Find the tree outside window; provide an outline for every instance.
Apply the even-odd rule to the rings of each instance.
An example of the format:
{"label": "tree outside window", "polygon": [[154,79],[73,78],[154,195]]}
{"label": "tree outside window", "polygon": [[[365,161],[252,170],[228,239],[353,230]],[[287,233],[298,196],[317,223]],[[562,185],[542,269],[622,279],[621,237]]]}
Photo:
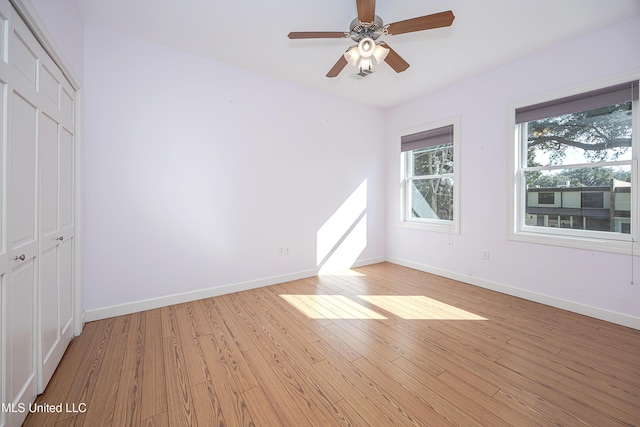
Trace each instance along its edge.
{"label": "tree outside window", "polygon": [[634,81],[515,110],[519,139],[519,183],[517,190],[521,208],[517,210],[519,230],[574,236],[585,236],[593,232],[604,233],[610,236],[628,234],[633,230],[632,221],[635,214],[631,195],[638,191],[633,182],[635,165],[634,160],[633,128],[637,125],[637,112],[634,108],[638,98],[638,82]]}
{"label": "tree outside window", "polygon": [[413,224],[420,228],[426,228],[436,231],[457,232],[457,200],[459,189],[459,180],[457,174],[456,160],[457,152],[457,133],[458,119],[451,119],[427,127],[423,130],[401,136],[401,144],[403,163],[403,213],[402,220],[405,225]]}

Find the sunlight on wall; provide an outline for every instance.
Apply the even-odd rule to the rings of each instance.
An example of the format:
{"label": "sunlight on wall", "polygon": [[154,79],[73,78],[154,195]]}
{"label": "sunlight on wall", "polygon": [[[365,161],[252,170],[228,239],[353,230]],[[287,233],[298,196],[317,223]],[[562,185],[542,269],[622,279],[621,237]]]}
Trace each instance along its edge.
{"label": "sunlight on wall", "polygon": [[420,319],[443,320],[487,320],[482,317],[458,308],[424,296],[407,296],[385,295],[359,295],[358,297],[404,319]]}
{"label": "sunlight on wall", "polygon": [[367,180],[365,179],[358,187],[317,231],[317,263],[319,267],[319,274],[330,274],[339,271],[347,270],[353,266],[358,257],[367,246]]}
{"label": "sunlight on wall", "polygon": [[378,313],[363,306],[343,295],[279,295],[284,299],[308,317],[314,319],[387,319]]}

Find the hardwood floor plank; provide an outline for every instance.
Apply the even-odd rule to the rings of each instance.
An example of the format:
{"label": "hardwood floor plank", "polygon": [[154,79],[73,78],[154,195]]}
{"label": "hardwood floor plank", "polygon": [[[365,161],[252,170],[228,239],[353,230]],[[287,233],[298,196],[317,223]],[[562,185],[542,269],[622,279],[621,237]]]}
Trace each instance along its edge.
{"label": "hardwood floor plank", "polygon": [[29,413],[24,426],[77,426],[98,427],[108,425],[175,426],[208,425],[249,426],[307,425],[462,426],[640,426],[640,331],[594,319],[392,264],[384,263],[357,268],[347,275],[320,276],[92,322],[71,343],[44,393],[36,401],[42,404],[86,403],[87,413]]}
{"label": "hardwood floor plank", "polygon": [[163,342],[164,362],[165,366],[166,382],[167,403],[169,422],[171,426],[193,426],[197,425],[194,404],[186,366],[186,362],[180,338],[176,336],[165,337]]}
{"label": "hardwood floor plank", "polygon": [[[252,334],[254,326],[250,320],[245,317],[239,307],[234,307],[227,296],[223,296],[215,299],[207,299],[201,301],[205,314],[212,328],[217,327],[221,332],[223,326],[225,330],[224,334],[227,340],[232,341],[240,351],[246,351],[255,347]],[[210,322],[220,322],[217,326]]]}
{"label": "hardwood floor plank", "polygon": [[481,392],[476,385],[463,381],[458,377],[447,371],[437,377],[437,382],[431,383],[430,390],[437,390],[436,394],[442,394],[444,390],[449,390],[447,396],[450,403],[455,404],[460,407],[471,413],[474,418],[483,425],[495,425],[492,417],[498,417],[509,425],[521,427],[530,426],[541,426],[543,424],[497,400],[493,397]]}
{"label": "hardwood floor plank", "polygon": [[142,366],[140,365],[132,369],[122,370],[121,372],[118,384],[118,390],[114,408],[113,421],[113,426],[136,426],[141,424],[141,403],[142,381]]}
{"label": "hardwood floor plank", "polygon": [[599,420],[598,425],[613,425],[613,420],[633,425],[637,418],[637,406],[615,398],[616,403],[614,407],[609,404],[611,400],[601,387],[598,394],[594,395],[590,386],[581,382],[575,382],[549,369],[550,365],[545,363],[537,364],[524,363],[513,356],[509,357],[505,356],[499,359],[497,363],[512,370],[516,370],[522,375],[560,393],[567,388],[568,383],[572,384],[570,396],[573,404],[581,414],[589,414],[589,420]]}
{"label": "hardwood floor plank", "polygon": [[142,420],[140,425],[143,427],[170,427],[167,413],[163,412]]}
{"label": "hardwood floor plank", "polygon": [[126,344],[127,350],[124,355],[124,358],[122,362],[122,370],[134,369],[139,367],[145,350],[145,346],[146,312],[140,312],[129,315],[129,326],[127,330],[127,342]]}
{"label": "hardwood floor plank", "polygon": [[[92,337],[85,355],[77,369],[77,375],[66,397],[58,396],[58,401],[51,401],[52,405],[60,402],[81,404],[85,402],[88,411],[89,405],[93,406],[92,402],[99,402],[98,400],[93,401],[93,394],[98,380],[103,381],[101,374],[106,375],[107,370],[103,371],[101,369],[105,356],[108,352],[113,355],[124,345],[123,339],[112,342],[113,349],[110,349],[108,345],[111,337],[114,324],[114,319],[107,319],[99,324]],[[74,416],[74,414],[66,413],[60,413],[57,421]],[[123,334],[114,334],[120,337],[127,337]]]}
{"label": "hardwood floor plank", "polygon": [[207,380],[207,367],[202,348],[200,344],[200,337],[197,333],[196,326],[193,322],[194,320],[187,311],[185,305],[176,309],[176,318],[178,326],[178,332],[184,356],[184,365],[186,368],[186,374],[189,380],[189,384],[192,386],[203,383]]}
{"label": "hardwood floor plank", "polygon": [[[198,389],[201,400],[208,403],[208,407],[222,412],[228,425],[251,425],[252,421],[246,403],[242,397],[241,389],[247,382],[238,380],[238,374],[235,368],[226,362],[221,350],[213,335],[197,337],[205,367],[204,373],[206,379],[204,383],[198,385],[202,387]],[[244,372],[253,376],[243,358],[241,360]],[[198,404],[195,411],[199,411]]]}
{"label": "hardwood floor plank", "polygon": [[313,342],[309,343],[302,335],[297,333],[296,330],[289,325],[278,322],[273,316],[268,316],[260,306],[249,300],[243,300],[241,296],[237,296],[238,302],[242,304],[245,311],[250,314],[254,323],[258,326],[263,336],[271,341],[272,345],[285,354],[290,354],[290,357],[295,360],[305,360],[311,364],[324,359],[323,355],[314,347]]}
{"label": "hardwood floor plank", "polygon": [[140,397],[141,397],[140,410],[142,420],[151,419],[155,416],[167,412],[167,399],[163,345],[162,322],[160,315],[160,310],[155,313],[147,312],[146,324],[144,342],[144,351],[142,363],[142,381]]}
{"label": "hardwood floor plank", "polygon": [[335,419],[343,426],[369,426],[376,425],[381,420],[374,418],[376,416],[366,411],[357,410],[345,400],[341,399],[328,407]]}
{"label": "hardwood floor plank", "polygon": [[256,426],[274,426],[281,425],[281,421],[278,417],[273,407],[260,387],[255,387],[242,393],[242,397],[246,403],[248,409],[251,414]]}
{"label": "hardwood floor plank", "polygon": [[321,424],[313,424],[316,420],[308,407],[299,405],[295,398],[280,381],[276,373],[262,355],[256,348],[248,351],[244,352],[244,356],[259,382],[261,387],[269,398],[269,402],[273,407],[282,425],[300,426],[307,425],[323,425]]}
{"label": "hardwood floor plank", "polygon": [[116,378],[120,377],[121,368],[126,348],[128,334],[118,331],[109,337],[109,345],[105,347],[104,356],[103,361],[96,373],[94,387],[87,399],[93,403],[87,405],[87,411],[77,415],[77,422],[82,424],[91,425],[112,425],[114,421],[116,403],[118,391],[120,384]]}
{"label": "hardwood floor plank", "polygon": [[240,391],[248,390],[257,386],[257,381],[247,364],[242,355],[241,348],[237,346],[237,341],[232,338],[218,312],[214,307],[210,299],[201,301],[203,305],[205,314],[212,329],[212,333],[209,337],[209,342],[205,344],[209,349],[207,352],[210,362],[214,359],[227,364]]}
{"label": "hardwood floor plank", "polygon": [[213,389],[212,385],[207,382],[202,382],[192,387],[191,392],[193,400],[196,419],[198,425],[207,426],[207,425],[218,426],[234,425],[225,420],[225,415],[222,410],[217,393]]}
{"label": "hardwood floor plank", "polygon": [[308,342],[312,342],[317,340],[319,327],[315,322],[310,322],[308,317],[303,315],[280,297],[278,293],[271,291],[275,286],[255,290],[256,298],[256,303],[261,306],[263,312],[273,318],[277,323],[287,325],[294,325],[294,328],[303,339]]}
{"label": "hardwood floor plank", "polygon": [[[361,376],[368,378],[369,386],[384,393],[389,402],[393,401],[398,410],[410,414],[413,419],[420,420],[431,420],[441,418],[455,425],[474,426],[481,426],[480,422],[455,405],[451,402],[452,394],[443,395],[439,393],[433,393],[428,389],[419,385],[408,375],[398,368],[394,369],[394,364],[387,364],[383,370],[375,365],[365,357],[356,360],[352,365],[359,371]],[[491,425],[497,427],[507,425],[496,416],[485,425]],[[396,379],[389,374],[396,374]],[[406,389],[412,385],[412,389]],[[475,408],[466,408],[472,410]]]}
{"label": "hardwood floor plank", "polygon": [[[358,371],[353,369],[350,364],[336,363],[336,361],[323,361],[314,365],[314,369],[318,370],[323,376],[330,379],[342,393],[343,399],[351,404],[365,420],[371,425],[415,426],[421,424],[420,420],[404,408],[384,391],[374,386],[368,378],[362,376]],[[447,426],[454,425],[439,416],[435,416],[428,421],[434,426]],[[348,411],[343,413],[347,415]]]}

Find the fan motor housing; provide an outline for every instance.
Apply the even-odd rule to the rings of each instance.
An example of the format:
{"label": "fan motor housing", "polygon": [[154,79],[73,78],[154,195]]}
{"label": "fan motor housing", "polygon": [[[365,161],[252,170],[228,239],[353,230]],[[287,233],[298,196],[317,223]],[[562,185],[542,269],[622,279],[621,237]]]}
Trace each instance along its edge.
{"label": "fan motor housing", "polygon": [[352,21],[350,25],[350,36],[354,41],[358,42],[365,38],[370,38],[374,40],[378,38],[382,35],[383,25],[383,21],[379,16],[375,15],[373,22],[361,22],[357,17]]}

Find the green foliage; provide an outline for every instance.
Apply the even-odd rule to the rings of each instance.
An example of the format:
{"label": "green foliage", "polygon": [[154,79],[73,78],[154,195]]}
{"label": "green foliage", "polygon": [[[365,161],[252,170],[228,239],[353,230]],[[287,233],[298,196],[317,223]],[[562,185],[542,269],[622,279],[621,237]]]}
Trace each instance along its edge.
{"label": "green foliage", "polygon": [[528,123],[528,150],[549,154],[550,165],[564,164],[568,149],[573,148],[580,151],[586,160],[592,162],[611,160],[616,160],[631,147],[631,102],[611,106],[534,121]]}
{"label": "green foliage", "polygon": [[[536,171],[528,172],[526,178],[528,187],[556,187],[559,182],[570,181],[572,187],[579,186],[607,186],[614,179],[631,182],[630,167],[569,167],[573,164],[601,162],[617,160],[628,154],[632,143],[631,134],[632,130],[631,101],[606,107],[533,121],[527,124],[527,163],[529,167],[552,165],[567,165],[567,169],[557,171]],[[541,164],[539,159],[545,159],[545,164]]]}
{"label": "green foliage", "polygon": [[[453,173],[454,165],[452,144],[446,144],[412,151],[413,168],[412,175],[426,178],[413,180],[413,199],[412,203],[413,209],[412,216],[417,217],[426,217],[450,220],[453,218],[453,180],[451,176],[441,176]],[[426,211],[430,211],[427,216]]]}

